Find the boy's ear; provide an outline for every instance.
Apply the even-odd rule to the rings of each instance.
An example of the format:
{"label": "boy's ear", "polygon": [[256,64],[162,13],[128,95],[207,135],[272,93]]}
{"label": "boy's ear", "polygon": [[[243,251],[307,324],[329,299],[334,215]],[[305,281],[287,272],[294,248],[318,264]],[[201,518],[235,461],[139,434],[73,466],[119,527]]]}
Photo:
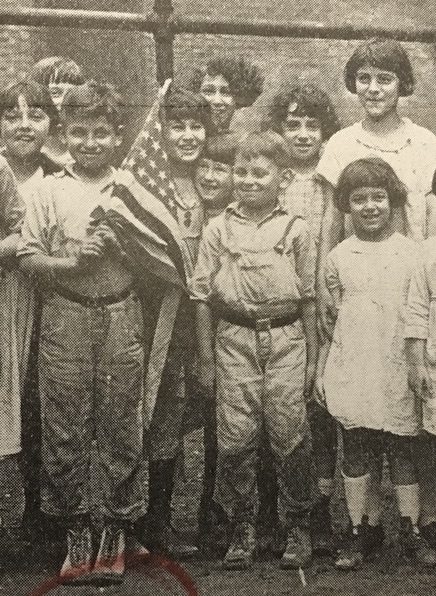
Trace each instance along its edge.
{"label": "boy's ear", "polygon": [[282,172],[281,177],[280,188],[284,189],[289,185],[292,180],[294,176],[294,174],[290,168],[285,168]]}

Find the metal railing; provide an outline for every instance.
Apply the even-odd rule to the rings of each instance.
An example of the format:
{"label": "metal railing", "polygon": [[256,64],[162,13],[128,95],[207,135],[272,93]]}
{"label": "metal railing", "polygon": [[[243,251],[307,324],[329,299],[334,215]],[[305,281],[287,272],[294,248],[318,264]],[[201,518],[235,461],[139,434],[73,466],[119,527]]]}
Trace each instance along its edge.
{"label": "metal railing", "polygon": [[436,30],[428,27],[413,28],[409,27],[390,28],[369,26],[361,27],[346,23],[335,25],[328,25],[318,22],[279,22],[257,19],[242,21],[231,19],[199,18],[176,14],[171,0],[155,0],[153,12],[146,14],[98,11],[56,9],[6,8],[0,9],[0,25],[59,27],[140,32],[150,33],[154,36],[155,44],[157,78],[160,83],[173,75],[174,53],[173,47],[175,35],[187,33],[196,34],[222,34],[252,36],[353,40],[370,38],[376,36],[396,39],[400,41],[411,41],[427,43],[436,43]]}

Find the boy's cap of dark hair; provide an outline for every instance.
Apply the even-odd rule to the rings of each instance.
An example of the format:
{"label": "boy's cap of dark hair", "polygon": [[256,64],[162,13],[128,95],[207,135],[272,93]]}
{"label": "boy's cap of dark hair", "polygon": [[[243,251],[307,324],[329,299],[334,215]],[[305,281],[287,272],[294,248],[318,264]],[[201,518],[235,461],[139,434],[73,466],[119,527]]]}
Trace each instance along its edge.
{"label": "boy's cap of dark hair", "polygon": [[340,129],[340,124],[333,105],[328,95],[314,84],[310,83],[302,84],[288,84],[281,87],[278,92],[273,98],[268,113],[268,125],[274,130],[280,134],[283,132],[282,128],[290,112],[295,116],[315,118],[319,120],[321,127],[324,142]]}
{"label": "boy's cap of dark hair", "polygon": [[226,132],[226,133],[214,135],[207,138],[201,157],[217,162],[226,164],[230,166],[234,165],[239,140],[237,134],[233,132]]}
{"label": "boy's cap of dark hair", "polygon": [[32,68],[29,74],[30,77],[41,84],[48,86],[53,83],[68,83],[74,85],[80,85],[86,83],[81,69],[78,64],[68,57],[58,56],[51,56],[38,61]]}
{"label": "boy's cap of dark hair", "polygon": [[122,97],[111,84],[105,83],[101,83],[91,80],[81,85],[73,87],[67,91],[62,103],[61,112],[61,120],[64,121],[70,117],[80,116],[89,117],[97,117],[104,116],[116,129],[123,124],[123,110],[124,106]]}
{"label": "boy's cap of dark hair", "polygon": [[399,179],[392,167],[382,159],[374,157],[370,158],[360,159],[352,162],[345,167],[340,177],[336,188],[334,194],[335,203],[339,210],[345,213],[350,213],[349,198],[354,189],[366,187],[383,188],[387,191],[391,208],[401,207],[406,203],[407,197],[407,189]]}
{"label": "boy's cap of dark hair", "polygon": [[201,123],[208,132],[211,126],[211,113],[209,104],[202,96],[186,89],[172,84],[169,90],[163,99],[161,105],[161,118],[163,122],[171,120],[180,121],[184,119],[192,119]]}
{"label": "boy's cap of dark hair", "polygon": [[195,70],[191,80],[191,88],[197,93],[199,92],[204,78],[206,74],[212,77],[222,75],[229,85],[230,93],[234,97],[237,108],[247,107],[252,105],[257,98],[262,93],[263,89],[264,78],[259,68],[249,62],[243,57],[233,57],[224,55],[213,58],[209,60],[204,68]]}
{"label": "boy's cap of dark hair", "polygon": [[273,130],[267,130],[260,132],[254,132],[247,135],[240,140],[237,148],[236,159],[239,154],[244,158],[248,159],[263,156],[271,160],[281,169],[289,167],[290,161],[290,157],[283,137]]}
{"label": "boy's cap of dark hair", "polygon": [[346,87],[351,93],[356,94],[356,76],[359,69],[365,66],[371,66],[395,73],[399,79],[399,96],[408,96],[412,94],[414,90],[414,78],[412,66],[407,52],[399,42],[394,40],[388,39],[374,38],[363,43],[358,46],[348,61],[345,67],[344,76]]}
{"label": "boy's cap of dark hair", "polygon": [[9,85],[0,92],[0,120],[3,116],[4,112],[17,106],[19,97],[23,96],[30,107],[37,107],[41,109],[46,113],[50,120],[50,131],[53,132],[59,123],[59,114],[52,100],[51,96],[47,87],[31,79],[25,79],[25,80],[13,83]]}

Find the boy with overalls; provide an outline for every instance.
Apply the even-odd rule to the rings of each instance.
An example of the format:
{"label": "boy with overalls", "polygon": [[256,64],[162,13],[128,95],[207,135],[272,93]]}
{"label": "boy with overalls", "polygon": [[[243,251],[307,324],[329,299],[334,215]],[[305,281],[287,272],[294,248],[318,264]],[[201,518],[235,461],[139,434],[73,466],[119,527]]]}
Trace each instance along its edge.
{"label": "boy with overalls", "polygon": [[[269,437],[279,481],[280,497],[286,517],[287,543],[281,563],[285,568],[298,568],[311,560],[311,544],[307,527],[310,508],[310,452],[305,401],[312,387],[317,351],[314,293],[316,251],[306,223],[302,218],[291,216],[281,200],[281,190],[286,186],[285,171],[289,159],[281,137],[272,131],[250,135],[240,143],[234,169],[235,201],[207,227],[200,245],[199,257],[191,285],[191,297],[197,301],[197,329],[200,363],[200,381],[206,387],[217,386],[218,467],[217,499],[230,510],[235,525],[232,541],[224,560],[224,567],[241,569],[250,566],[256,545],[254,519],[258,443],[264,425]],[[215,335],[213,319],[219,320]]]}
{"label": "boy with overalls", "polygon": [[[42,422],[42,484],[41,507],[44,513],[65,520],[67,528],[68,553],[59,575],[62,582],[84,581],[85,576],[120,582],[125,568],[126,531],[134,520],[145,511],[139,473],[143,447],[142,398],[144,371],[143,325],[141,306],[134,290],[134,275],[125,265],[123,254],[113,232],[105,225],[93,226],[93,210],[107,208],[118,175],[111,165],[115,149],[121,142],[121,99],[110,86],[91,82],[71,89],[65,97],[61,113],[63,133],[74,163],[59,173],[45,178],[36,188],[28,204],[18,253],[22,270],[38,279],[44,289],[39,354],[39,382]],[[90,520],[90,462],[94,436],[97,442],[98,459],[106,478],[103,502],[104,524],[98,555],[93,565]]]}

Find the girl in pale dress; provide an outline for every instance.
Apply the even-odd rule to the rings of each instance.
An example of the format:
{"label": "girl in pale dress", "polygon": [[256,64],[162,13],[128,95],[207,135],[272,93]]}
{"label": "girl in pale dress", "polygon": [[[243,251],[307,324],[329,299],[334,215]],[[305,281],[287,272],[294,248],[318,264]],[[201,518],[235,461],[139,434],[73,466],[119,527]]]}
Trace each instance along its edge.
{"label": "girl in pale dress", "polygon": [[354,161],[345,168],[339,180],[335,195],[336,205],[344,213],[350,213],[355,234],[341,243],[329,253],[325,270],[326,283],[335,307],[333,339],[324,343],[319,360],[317,390],[320,399],[341,425],[344,447],[343,473],[346,501],[352,528],[349,539],[335,561],[339,569],[353,569],[360,565],[369,548],[367,521],[370,477],[369,473],[370,461],[385,452],[388,459],[391,480],[395,488],[401,519],[400,540],[404,550],[426,566],[436,565],[436,555],[419,533],[419,487],[416,480],[413,452],[419,423],[415,400],[408,387],[404,334],[404,315],[409,280],[416,261],[417,250],[413,241],[392,230],[392,210],[405,204],[407,192],[390,165],[378,158],[367,158]]}
{"label": "girl in pale dress", "polygon": [[[1,357],[0,396],[9,403],[4,413],[7,424],[4,430],[8,444],[0,445],[0,456],[17,453],[23,447],[23,469],[25,480],[26,506],[25,522],[36,523],[38,508],[38,469],[37,460],[39,415],[37,406],[36,377],[37,342],[31,340],[36,334],[37,326],[35,294],[31,281],[16,269],[16,263],[13,257],[3,269],[0,287],[0,299],[2,306],[0,317]],[[16,208],[16,218],[18,223],[24,215],[27,199],[30,193],[43,177],[61,169],[40,151],[58,124],[58,113],[51,99],[48,89],[33,81],[28,80],[10,85],[0,92],[0,131],[4,148],[3,153],[16,179],[20,198]],[[12,253],[19,234],[9,236],[10,249]],[[14,523],[20,523],[21,514],[15,506]],[[22,483],[19,478],[14,486],[18,486]],[[26,529],[30,529],[29,523],[25,523]],[[23,412],[23,425],[20,421]]]}

